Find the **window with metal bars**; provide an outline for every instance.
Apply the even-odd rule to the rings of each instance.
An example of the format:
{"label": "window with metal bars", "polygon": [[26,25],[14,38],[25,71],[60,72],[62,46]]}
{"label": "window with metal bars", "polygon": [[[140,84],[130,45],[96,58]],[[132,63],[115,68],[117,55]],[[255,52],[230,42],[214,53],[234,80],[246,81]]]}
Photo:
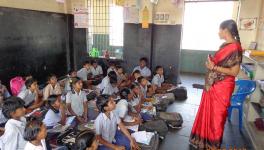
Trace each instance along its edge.
{"label": "window with metal bars", "polygon": [[88,46],[90,53],[92,50],[99,51],[99,57],[103,57],[105,52],[108,51],[110,55],[110,58],[113,58],[122,59],[123,55],[123,28],[124,24],[123,19],[123,7],[118,6],[114,4],[114,0],[87,0],[87,3],[89,11],[89,15],[88,38]]}

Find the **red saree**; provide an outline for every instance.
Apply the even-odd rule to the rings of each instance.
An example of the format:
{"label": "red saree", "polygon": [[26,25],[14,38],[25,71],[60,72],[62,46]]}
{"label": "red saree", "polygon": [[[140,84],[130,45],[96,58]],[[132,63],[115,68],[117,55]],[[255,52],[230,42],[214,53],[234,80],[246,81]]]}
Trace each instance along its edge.
{"label": "red saree", "polygon": [[[221,145],[223,134],[227,113],[227,109],[230,104],[230,99],[234,89],[235,85],[235,77],[226,75],[212,71],[208,71],[206,76],[205,83],[205,89],[203,92],[201,101],[199,109],[191,132],[190,139],[190,144],[199,149],[215,149],[220,147]],[[241,63],[242,59],[242,49],[240,43],[229,43],[221,46],[219,51],[213,56],[213,61],[217,66],[226,67],[226,68],[234,66]]]}

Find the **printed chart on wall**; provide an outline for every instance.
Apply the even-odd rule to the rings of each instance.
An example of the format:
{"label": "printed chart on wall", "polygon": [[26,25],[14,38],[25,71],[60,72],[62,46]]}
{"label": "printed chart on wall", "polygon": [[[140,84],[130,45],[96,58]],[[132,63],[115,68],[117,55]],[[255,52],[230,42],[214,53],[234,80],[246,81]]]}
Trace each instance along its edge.
{"label": "printed chart on wall", "polygon": [[88,15],[88,11],[89,13],[87,6],[86,8],[83,4],[79,3],[75,3],[73,6],[74,20],[74,27],[77,28],[88,28],[89,24]]}

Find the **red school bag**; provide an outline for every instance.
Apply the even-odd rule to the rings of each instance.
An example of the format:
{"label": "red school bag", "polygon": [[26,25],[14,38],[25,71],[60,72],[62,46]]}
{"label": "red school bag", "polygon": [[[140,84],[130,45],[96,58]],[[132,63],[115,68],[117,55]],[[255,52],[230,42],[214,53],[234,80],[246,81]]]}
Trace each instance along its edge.
{"label": "red school bag", "polygon": [[10,86],[11,92],[13,96],[17,96],[21,90],[21,89],[25,83],[25,82],[21,76],[19,76],[12,78],[10,81]]}

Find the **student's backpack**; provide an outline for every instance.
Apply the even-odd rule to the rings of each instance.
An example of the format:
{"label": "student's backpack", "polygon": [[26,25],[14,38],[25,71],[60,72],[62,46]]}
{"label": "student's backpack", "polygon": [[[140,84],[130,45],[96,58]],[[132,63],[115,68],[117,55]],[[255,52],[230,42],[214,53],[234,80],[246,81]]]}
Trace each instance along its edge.
{"label": "student's backpack", "polygon": [[175,129],[179,129],[181,128],[183,123],[183,119],[180,113],[174,112],[160,112],[158,113],[157,114],[157,118],[160,119],[164,120],[170,128]]}
{"label": "student's backpack", "polygon": [[166,135],[168,132],[168,127],[165,121],[161,120],[154,120],[152,121],[148,121],[143,124],[139,126],[139,130],[141,131],[154,132],[158,133],[158,134],[162,140],[163,139],[164,139]]}
{"label": "student's backpack", "polygon": [[22,77],[18,76],[16,77],[11,79],[10,82],[10,86],[11,92],[13,96],[17,96],[21,90],[21,89],[25,83],[25,82]]}
{"label": "student's backpack", "polygon": [[187,98],[187,89],[185,87],[181,86],[182,87],[178,87],[171,91],[174,95],[175,96],[175,100],[186,100]]}
{"label": "student's backpack", "polygon": [[159,144],[160,140],[159,139],[159,135],[158,134],[154,134],[154,136],[152,137],[149,145],[144,144],[140,143],[138,143],[138,144],[141,149],[142,150],[158,150],[159,148]]}

